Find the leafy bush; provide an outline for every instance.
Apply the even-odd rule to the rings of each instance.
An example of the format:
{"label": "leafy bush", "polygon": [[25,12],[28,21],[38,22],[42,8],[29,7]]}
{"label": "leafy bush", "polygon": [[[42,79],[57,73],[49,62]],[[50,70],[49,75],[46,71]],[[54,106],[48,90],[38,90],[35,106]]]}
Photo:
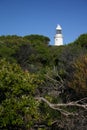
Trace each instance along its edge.
{"label": "leafy bush", "polygon": [[0,128],[3,129],[8,128],[6,129],[10,129],[23,128],[21,129],[25,128],[25,129],[31,126],[38,117],[37,108],[37,104],[34,99],[33,97],[34,91],[39,81],[36,75],[32,74],[31,76],[31,74],[27,72],[23,72],[20,67],[16,64],[11,64],[4,59],[3,58],[0,62]]}

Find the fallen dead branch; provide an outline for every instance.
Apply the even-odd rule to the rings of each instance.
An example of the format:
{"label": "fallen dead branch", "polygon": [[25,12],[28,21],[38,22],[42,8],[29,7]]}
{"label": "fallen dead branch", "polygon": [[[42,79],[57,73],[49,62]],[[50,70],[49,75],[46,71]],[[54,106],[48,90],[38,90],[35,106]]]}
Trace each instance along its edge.
{"label": "fallen dead branch", "polygon": [[[57,110],[62,114],[66,116],[72,115],[74,115],[72,116],[77,115],[77,113],[71,112],[67,111],[69,110],[64,110],[63,107],[65,108],[66,107],[74,107],[81,108],[87,110],[87,103],[84,103],[84,100],[86,102],[87,101],[87,97],[84,98],[74,102],[64,103],[55,104],[51,103],[46,99],[42,97],[36,97],[35,99],[39,101],[39,102],[43,101],[44,102],[52,109]],[[62,107],[62,108],[61,109],[61,107]]]}

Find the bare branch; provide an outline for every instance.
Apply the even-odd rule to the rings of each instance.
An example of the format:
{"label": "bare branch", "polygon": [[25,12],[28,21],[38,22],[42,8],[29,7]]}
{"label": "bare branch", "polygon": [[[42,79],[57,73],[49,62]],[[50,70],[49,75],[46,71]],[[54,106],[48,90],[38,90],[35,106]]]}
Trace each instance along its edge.
{"label": "bare branch", "polygon": [[87,97],[86,97],[84,98],[83,98],[75,102],[76,103],[80,103],[85,104],[85,101],[87,104]]}
{"label": "bare branch", "polygon": [[86,110],[87,110],[87,104],[79,104],[78,102],[85,100],[87,100],[87,98],[82,99],[75,102],[64,103],[54,104],[51,103],[46,99],[42,97],[36,97],[35,99],[39,101],[42,101],[46,103],[47,105],[48,103],[48,106],[52,109],[57,110],[62,114],[66,116],[70,115],[74,115],[72,116],[77,115],[77,113],[69,112],[68,111],[63,109],[64,108],[59,108],[62,107],[70,107],[68,106],[75,107],[82,108]]}

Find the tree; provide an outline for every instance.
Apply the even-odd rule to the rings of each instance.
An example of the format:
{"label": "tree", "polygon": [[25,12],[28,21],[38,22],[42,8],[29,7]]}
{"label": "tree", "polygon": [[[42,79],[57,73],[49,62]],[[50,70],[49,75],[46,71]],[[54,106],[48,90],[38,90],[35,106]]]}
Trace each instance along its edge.
{"label": "tree", "polygon": [[16,61],[15,60],[13,56],[18,49],[21,45],[26,43],[26,40],[25,40],[21,37],[14,35],[11,36],[9,35],[5,36],[0,36],[0,60],[1,58],[5,58],[9,61],[12,62]]}
{"label": "tree", "polygon": [[87,34],[83,34],[79,36],[74,42],[74,44],[78,45],[82,47],[87,48]]}
{"label": "tree", "polygon": [[24,36],[24,39],[26,39],[30,41],[31,44],[32,42],[34,46],[35,45],[39,43],[43,43],[41,44],[45,43],[43,44],[49,44],[50,39],[48,37],[41,35],[35,35],[34,34],[30,35]]}

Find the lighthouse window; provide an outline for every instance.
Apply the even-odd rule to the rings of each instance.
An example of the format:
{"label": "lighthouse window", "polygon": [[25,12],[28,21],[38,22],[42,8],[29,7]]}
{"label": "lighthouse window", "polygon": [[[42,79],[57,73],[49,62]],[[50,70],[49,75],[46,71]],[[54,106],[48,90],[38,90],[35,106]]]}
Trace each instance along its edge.
{"label": "lighthouse window", "polygon": [[61,30],[57,30],[56,34],[57,32],[57,34],[61,34]]}

